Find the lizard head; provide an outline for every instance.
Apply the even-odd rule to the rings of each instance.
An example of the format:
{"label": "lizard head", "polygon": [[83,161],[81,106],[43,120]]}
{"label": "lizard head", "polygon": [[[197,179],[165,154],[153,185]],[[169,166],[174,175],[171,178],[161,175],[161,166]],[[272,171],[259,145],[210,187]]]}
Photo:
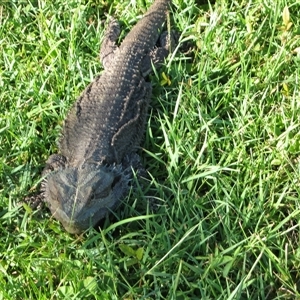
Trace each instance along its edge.
{"label": "lizard head", "polygon": [[47,176],[44,185],[44,190],[45,202],[47,202],[54,217],[59,220],[68,232],[73,233],[79,233],[93,226],[114,208],[118,205],[120,199],[128,190],[128,184],[129,180],[119,166],[108,167],[103,165],[87,164],[83,164],[80,168],[68,167],[54,171]]}

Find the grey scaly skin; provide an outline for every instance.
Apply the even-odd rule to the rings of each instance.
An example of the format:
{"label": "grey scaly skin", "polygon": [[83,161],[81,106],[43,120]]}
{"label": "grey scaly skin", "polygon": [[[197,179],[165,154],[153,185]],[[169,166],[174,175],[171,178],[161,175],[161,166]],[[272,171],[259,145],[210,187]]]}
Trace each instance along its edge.
{"label": "grey scaly skin", "polygon": [[69,233],[79,233],[94,225],[119,204],[121,199],[128,193],[130,180],[132,176],[132,168],[138,167],[139,159],[136,153],[143,135],[149,101],[151,94],[151,84],[144,79],[150,72],[153,64],[158,66],[168,54],[167,42],[163,47],[156,48],[155,46],[159,38],[159,32],[166,18],[166,14],[171,0],[156,0],[149,9],[143,18],[136,24],[125,38],[118,48],[115,43],[120,31],[118,23],[112,18],[107,29],[100,53],[100,58],[105,70],[85,89],[73,106],[65,121],[59,146],[59,154],[50,155],[43,173],[46,176],[41,188],[44,200],[48,205],[54,217],[60,221]]}

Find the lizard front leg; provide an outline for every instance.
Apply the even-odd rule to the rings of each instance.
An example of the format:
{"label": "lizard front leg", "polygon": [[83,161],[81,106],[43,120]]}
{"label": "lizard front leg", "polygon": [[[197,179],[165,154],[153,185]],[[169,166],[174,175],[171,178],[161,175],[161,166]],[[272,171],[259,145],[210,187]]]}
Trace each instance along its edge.
{"label": "lizard front leg", "polygon": [[104,38],[101,46],[100,53],[100,60],[104,67],[104,69],[108,69],[114,57],[114,55],[118,48],[116,44],[116,42],[120,34],[120,27],[118,21],[113,18],[111,18],[109,22],[109,24],[105,32]]}

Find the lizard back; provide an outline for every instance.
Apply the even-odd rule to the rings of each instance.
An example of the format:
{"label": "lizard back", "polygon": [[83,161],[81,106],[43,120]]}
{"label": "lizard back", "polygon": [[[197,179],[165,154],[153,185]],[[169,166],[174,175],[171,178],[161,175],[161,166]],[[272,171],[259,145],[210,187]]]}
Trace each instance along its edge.
{"label": "lizard back", "polygon": [[93,161],[97,162],[104,161],[108,163],[119,163],[130,148],[133,152],[139,144],[147,110],[147,103],[151,93],[142,75],[141,67],[143,60],[153,49],[159,37],[159,30],[165,20],[167,8],[170,1],[166,0],[156,0],[143,18],[130,31],[114,54],[114,59],[110,66],[88,86],[73,106],[65,122],[62,138],[60,144],[60,150],[63,156],[67,157],[71,165],[77,165],[85,161]]}

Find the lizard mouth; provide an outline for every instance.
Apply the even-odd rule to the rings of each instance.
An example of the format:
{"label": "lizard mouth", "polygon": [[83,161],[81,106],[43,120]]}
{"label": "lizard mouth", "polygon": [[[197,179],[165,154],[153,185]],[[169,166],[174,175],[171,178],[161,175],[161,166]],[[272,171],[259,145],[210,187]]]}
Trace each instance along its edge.
{"label": "lizard mouth", "polygon": [[[82,222],[76,222],[76,221],[71,219],[67,216],[63,210],[58,211],[53,214],[53,216],[59,220],[67,232],[71,233],[72,234],[79,234],[92,227],[95,225],[92,221],[92,218],[90,218],[90,220],[85,223],[81,221]],[[59,215],[59,219],[58,217]]]}

